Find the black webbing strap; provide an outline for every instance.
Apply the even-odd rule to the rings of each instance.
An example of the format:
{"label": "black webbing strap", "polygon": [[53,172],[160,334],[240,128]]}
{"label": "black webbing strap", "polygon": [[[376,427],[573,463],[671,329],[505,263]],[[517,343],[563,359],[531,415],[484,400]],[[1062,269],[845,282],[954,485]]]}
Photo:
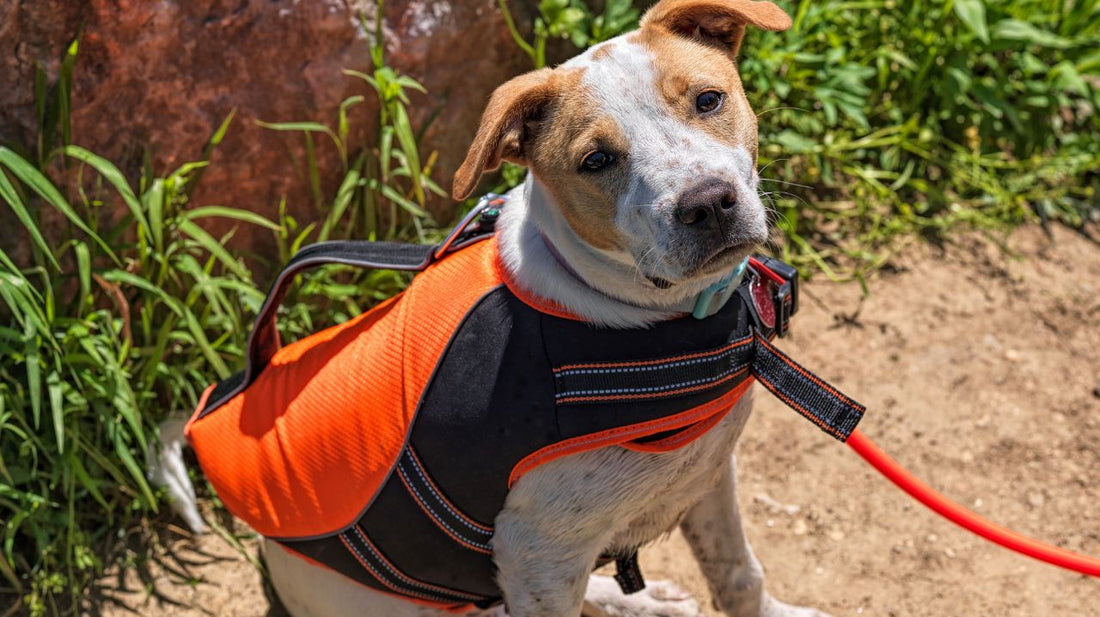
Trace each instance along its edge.
{"label": "black webbing strap", "polygon": [[749,372],[780,400],[840,441],[845,441],[861,419],[865,408],[776,349],[767,338],[773,331],[752,329],[750,333],[717,348],[687,355],[632,363],[602,363],[555,368],[556,401],[558,405],[588,405],[615,402],[653,400],[721,387]]}
{"label": "black webbing strap", "polygon": [[258,315],[248,342],[244,384],[246,388],[267,364],[280,346],[276,318],[277,310],[285,296],[294,277],[303,271],[330,264],[344,264],[366,269],[383,269],[420,272],[431,263],[436,246],[386,242],[350,241],[336,241],[308,245],[296,253],[279,274],[267,295]]}
{"label": "black webbing strap", "polygon": [[616,566],[616,573],[613,578],[619,584],[620,588],[624,594],[628,595],[639,592],[645,588],[645,582],[639,566],[637,551],[633,551],[630,555],[617,558],[615,562]]}
{"label": "black webbing strap", "polygon": [[247,344],[245,369],[216,385],[199,417],[206,415],[249,386],[266,366],[280,346],[279,335],[276,320],[278,308],[285,297],[295,276],[305,271],[327,264],[342,264],[367,269],[385,269],[417,272],[425,269],[433,260],[437,246],[384,242],[354,241],[334,241],[309,245],[298,251],[280,272],[268,293],[257,317]]}
{"label": "black webbing strap", "polygon": [[848,397],[777,349],[764,337],[756,334],[752,371],[757,380],[774,395],[787,405],[811,421],[825,432],[843,442],[848,438],[863,416],[866,407]]}
{"label": "black webbing strap", "polygon": [[216,385],[199,417],[212,411],[249,386],[266,366],[280,346],[276,317],[277,311],[294,277],[303,271],[329,264],[342,264],[367,269],[383,269],[418,272],[423,270],[434,261],[453,251],[488,237],[492,233],[504,199],[499,195],[487,194],[465,216],[439,245],[423,245],[378,241],[336,241],[316,243],[300,249],[282,269],[267,295],[258,315],[247,344],[245,369]]}

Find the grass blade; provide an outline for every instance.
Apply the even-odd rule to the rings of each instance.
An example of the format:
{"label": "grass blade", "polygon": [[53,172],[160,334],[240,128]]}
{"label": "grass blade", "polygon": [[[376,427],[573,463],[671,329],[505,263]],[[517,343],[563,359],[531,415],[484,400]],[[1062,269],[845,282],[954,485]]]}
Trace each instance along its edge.
{"label": "grass blade", "polygon": [[190,237],[199,245],[224,265],[228,269],[241,278],[247,280],[251,280],[251,274],[245,266],[234,258],[232,254],[216,239],[203,229],[188,219],[180,220],[179,226],[180,230]]}
{"label": "grass blade", "polygon": [[25,205],[4,171],[0,168],[0,198],[4,199],[27,231],[32,241],[47,258],[56,269],[60,270],[60,265],[54,256],[52,251],[39,230],[38,226],[31,216]]}
{"label": "grass blade", "polygon": [[81,147],[69,145],[62,149],[67,156],[78,160],[92,167],[112,185],[120,195],[143,232],[149,237],[150,233],[149,224],[145,217],[141,204],[123,175],[117,167],[105,159]]}
{"label": "grass blade", "polygon": [[120,263],[118,258],[108,245],[95,233],[73,209],[49,179],[10,149],[0,146],[0,161],[18,178],[48,203],[59,211],[76,227],[82,231],[98,244],[107,256],[116,263]]}
{"label": "grass blade", "polygon": [[222,206],[212,205],[195,208],[188,211],[183,215],[184,219],[190,221],[206,217],[216,217],[227,218],[249,223],[275,231],[279,231],[281,227],[269,219],[259,214],[250,211]]}
{"label": "grass blade", "polygon": [[62,386],[61,379],[57,371],[51,371],[47,377],[46,381],[52,413],[52,417],[56,442],[59,453],[64,453],[64,411],[62,393]]}

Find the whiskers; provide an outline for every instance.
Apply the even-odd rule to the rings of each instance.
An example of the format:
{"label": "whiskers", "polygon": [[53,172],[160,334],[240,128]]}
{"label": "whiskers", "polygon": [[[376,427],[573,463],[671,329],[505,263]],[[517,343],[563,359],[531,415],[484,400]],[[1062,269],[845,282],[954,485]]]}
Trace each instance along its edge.
{"label": "whiskers", "polygon": [[[776,190],[758,190],[758,194],[765,207],[765,211],[768,221],[769,228],[774,228],[781,220],[788,222],[776,206],[776,199],[793,199],[805,207],[810,205],[804,197],[796,193],[777,189],[784,188],[795,188],[804,190],[812,193],[814,187],[798,183],[772,178],[759,177],[760,181],[776,185]],[[774,160],[763,167],[758,172],[758,177],[762,175],[772,164],[788,160],[784,158]],[[775,236],[769,237],[768,244],[775,248]]]}
{"label": "whiskers", "polygon": [[647,258],[657,250],[657,246],[655,244],[646,250],[646,251],[635,263],[635,270],[633,280],[634,283],[639,283],[639,276],[648,280],[649,280],[642,272],[642,267],[645,265]]}

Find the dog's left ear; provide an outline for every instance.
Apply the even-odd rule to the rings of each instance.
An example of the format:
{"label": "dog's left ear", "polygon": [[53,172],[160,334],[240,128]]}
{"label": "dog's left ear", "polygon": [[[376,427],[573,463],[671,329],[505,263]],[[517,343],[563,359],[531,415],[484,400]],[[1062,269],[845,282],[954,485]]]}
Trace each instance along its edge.
{"label": "dog's left ear", "polygon": [[766,30],[779,31],[788,29],[792,24],[790,16],[781,8],[769,1],[738,0],[661,0],[646,13],[641,22],[642,28],[651,27],[661,28],[673,34],[720,44],[736,56],[747,24]]}

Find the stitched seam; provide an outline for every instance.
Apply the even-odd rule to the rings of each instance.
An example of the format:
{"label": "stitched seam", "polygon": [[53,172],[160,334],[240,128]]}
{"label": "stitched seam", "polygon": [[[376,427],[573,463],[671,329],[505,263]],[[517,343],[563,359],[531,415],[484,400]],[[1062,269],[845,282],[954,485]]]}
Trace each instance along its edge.
{"label": "stitched seam", "polygon": [[555,374],[561,374],[582,369],[613,369],[623,367],[637,367],[632,369],[628,368],[625,370],[655,370],[647,367],[672,362],[700,358],[707,358],[723,354],[752,342],[752,337],[750,336],[729,344],[716,350],[645,361],[609,363],[587,363],[567,365],[553,369]]}
{"label": "stitched seam", "polygon": [[422,466],[415,453],[410,446],[407,450],[412,468],[421,479],[430,491],[444,507],[449,512],[456,518],[476,533],[482,533],[491,537],[494,531],[492,528],[483,526],[471,520],[450,503],[434,483],[427,475]]}
{"label": "stitched seam", "polygon": [[792,399],[761,375],[757,374],[757,378],[777,397],[811,421],[827,432],[839,438],[844,436],[834,427],[807,410],[800,404]]}
{"label": "stitched seam", "polygon": [[[608,442],[637,434],[644,434],[652,432],[658,432],[666,426],[675,425],[682,422],[686,425],[700,420],[716,412],[722,406],[715,403],[738,390],[736,388],[718,398],[702,405],[694,413],[684,412],[689,415],[668,417],[658,421],[652,421],[638,425],[634,425],[602,433],[594,437],[574,441],[568,440],[555,444],[537,452],[533,455],[521,460],[513,469],[509,479],[509,486],[519,476],[536,467],[543,460],[561,450],[603,441]],[[516,474],[517,469],[522,473]]]}
{"label": "stitched seam", "polygon": [[462,535],[445,522],[435,510],[431,507],[413,484],[411,479],[399,463],[397,470],[402,482],[412,495],[417,503],[425,514],[454,540],[470,548],[491,554],[491,548],[488,546],[469,539]]}
{"label": "stitched seam", "polygon": [[668,385],[630,388],[618,388],[583,390],[571,390],[556,394],[555,398],[562,398],[578,396],[603,395],[626,393],[661,392],[712,382],[719,380],[747,367],[747,362],[711,376]]}
{"label": "stitched seam", "polygon": [[445,594],[436,597],[443,598],[446,602],[446,595],[475,600],[479,600],[483,597],[463,593],[455,590],[450,590],[413,579],[402,573],[393,566],[357,527],[352,527],[354,531],[374,557],[380,561],[385,568],[399,580],[407,585],[420,588],[430,592]]}
{"label": "stitched seam", "polygon": [[750,367],[744,366],[733,373],[714,381],[691,387],[682,389],[650,394],[642,394],[611,396],[582,396],[559,399],[559,403],[615,401],[624,400],[649,399],[667,397],[701,390],[716,386],[729,380],[737,377],[747,372]]}
{"label": "stitched seam", "polygon": [[857,406],[855,402],[829,385],[823,382],[796,363],[783,355],[768,342],[763,340],[764,345],[770,353],[799,373],[838,398],[844,403],[850,406]]}
{"label": "stitched seam", "polygon": [[344,534],[340,534],[341,540],[344,544],[353,554],[362,566],[367,569],[378,582],[398,594],[415,596],[422,599],[445,604],[450,603],[450,601],[440,597],[418,592],[414,590],[400,588],[388,580],[372,566],[367,562],[365,556],[350,541],[346,539]]}
{"label": "stitched seam", "polygon": [[643,444],[637,444],[643,447],[648,447],[664,449],[674,449],[692,441],[711,429],[729,410],[725,412],[718,412],[709,418],[704,419],[678,433],[667,438]]}
{"label": "stitched seam", "polygon": [[489,553],[489,551],[478,547],[463,537],[459,535],[439,519],[437,514],[432,511],[413,488],[404,471],[398,466],[398,476],[404,486],[416,504],[429,520],[430,520],[443,532],[456,542],[465,547],[478,552]]}
{"label": "stitched seam", "polygon": [[[564,368],[556,369],[555,372],[559,377],[568,375],[585,374],[619,373],[653,371],[676,367],[697,364],[722,359],[722,357],[732,355],[737,347],[728,347],[712,352],[705,352],[691,356],[681,356],[679,360],[673,358],[650,361],[645,365],[616,367],[610,364],[602,365],[615,368],[586,368],[590,367],[597,367],[601,365],[573,365],[573,368]],[[744,346],[749,341],[739,341],[735,346]]]}

